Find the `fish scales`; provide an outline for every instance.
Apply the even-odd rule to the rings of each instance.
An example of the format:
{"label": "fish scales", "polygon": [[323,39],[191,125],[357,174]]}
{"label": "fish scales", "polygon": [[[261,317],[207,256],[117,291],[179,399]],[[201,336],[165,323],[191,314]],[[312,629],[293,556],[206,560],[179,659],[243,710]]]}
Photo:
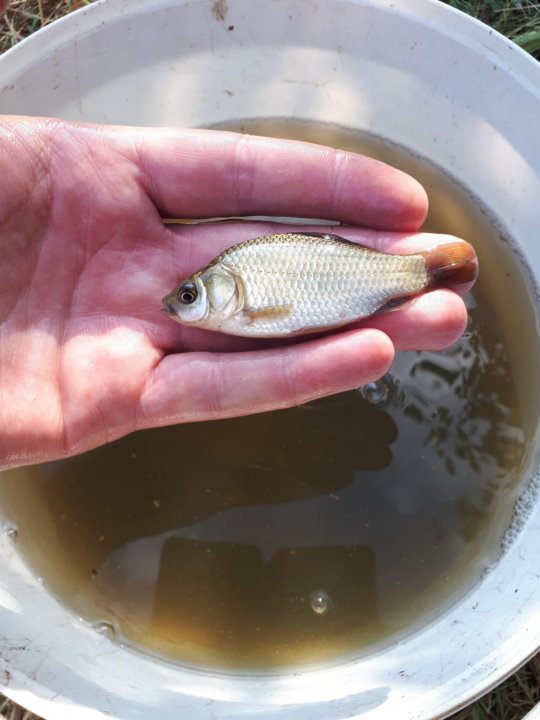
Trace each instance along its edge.
{"label": "fish scales", "polygon": [[[268,332],[274,334],[294,333],[306,327],[322,327],[351,322],[361,317],[369,316],[397,296],[420,293],[428,283],[425,259],[420,255],[389,255],[378,253],[359,245],[344,243],[329,243],[322,238],[315,238],[292,234],[284,234],[262,238],[236,246],[221,255],[223,264],[243,279],[246,307],[252,309],[292,306],[293,310],[289,315],[269,315],[260,320]],[[245,327],[246,334],[257,334],[258,328],[251,323]]]}
{"label": "fish scales", "polygon": [[413,254],[397,255],[381,252],[333,235],[317,233],[285,233],[252,239],[231,247],[181,283],[163,299],[164,313],[178,322],[230,334],[257,337],[283,337],[339,327],[389,309],[432,288],[445,287],[474,280],[477,273],[477,262],[473,248],[463,241],[451,243]]}

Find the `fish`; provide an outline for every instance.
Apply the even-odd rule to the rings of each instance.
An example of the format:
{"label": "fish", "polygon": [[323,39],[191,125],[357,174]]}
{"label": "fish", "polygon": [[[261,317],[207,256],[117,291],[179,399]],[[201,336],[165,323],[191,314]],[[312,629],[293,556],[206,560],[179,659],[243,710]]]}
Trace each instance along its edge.
{"label": "fish", "polygon": [[280,338],[324,331],[348,325],[359,320],[397,309],[414,298],[432,289],[453,286],[474,281],[479,270],[473,247],[464,241],[441,244],[429,250],[403,255],[387,253],[356,243],[334,234],[310,232],[292,232],[258,237],[231,246],[204,267],[182,281],[162,299],[164,314],[182,324],[232,335],[263,338]]}

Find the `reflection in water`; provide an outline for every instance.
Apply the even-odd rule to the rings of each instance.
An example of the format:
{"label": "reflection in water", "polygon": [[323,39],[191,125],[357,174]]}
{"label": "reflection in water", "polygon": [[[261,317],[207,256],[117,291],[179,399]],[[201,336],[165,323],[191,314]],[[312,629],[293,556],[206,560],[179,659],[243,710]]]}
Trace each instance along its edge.
{"label": "reflection in water", "polygon": [[[372,554],[367,548],[335,546],[283,547],[266,562],[255,546],[238,547],[229,543],[207,543],[174,538],[163,545],[154,624],[156,634],[166,640],[178,614],[192,619],[192,633],[183,632],[185,642],[200,643],[200,627],[205,629],[204,645],[218,647],[229,656],[238,655],[238,648],[242,647],[242,662],[256,662],[256,658],[267,651],[269,637],[273,637],[272,650],[274,662],[279,662],[281,654],[290,655],[291,639],[295,646],[320,648],[329,643],[346,645],[350,626],[350,616],[360,608],[361,624],[365,624],[371,636],[373,623],[377,623],[373,576],[374,571]],[[321,576],[325,577],[328,590],[340,612],[314,614],[312,595]],[[172,582],[176,582],[180,572],[186,579],[186,592],[179,594],[174,604],[169,602],[167,594]],[[198,589],[196,593],[189,592],[194,584]],[[217,593],[219,603],[213,600]]]}
{"label": "reflection in water", "polygon": [[[404,410],[409,418],[430,428],[423,444],[433,444],[437,455],[444,463],[447,472],[454,475],[464,463],[477,473],[483,467],[489,466],[498,479],[504,475],[508,467],[518,467],[523,450],[524,432],[511,416],[513,384],[507,376],[505,368],[507,361],[503,345],[499,342],[494,343],[487,349],[482,343],[478,328],[470,332],[467,341],[463,340],[448,351],[437,362],[420,357],[410,369],[410,377],[416,384],[410,402]],[[463,401],[456,415],[446,401],[450,392]],[[495,393],[492,384],[494,378],[498,379]],[[495,447],[499,447],[497,453],[492,452]],[[469,315],[474,320],[474,310]],[[426,386],[428,393],[422,390]]]}

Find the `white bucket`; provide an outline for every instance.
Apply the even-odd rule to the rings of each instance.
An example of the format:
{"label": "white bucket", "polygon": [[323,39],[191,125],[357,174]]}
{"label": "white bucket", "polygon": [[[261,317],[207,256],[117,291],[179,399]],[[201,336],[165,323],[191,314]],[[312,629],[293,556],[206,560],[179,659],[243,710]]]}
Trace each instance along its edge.
{"label": "white bucket", "polygon": [[522,719],[525,720],[539,720],[540,718],[540,704],[538,704]]}
{"label": "white bucket", "polygon": [[[301,118],[370,131],[405,146],[448,169],[505,219],[538,278],[540,274],[537,209],[540,196],[540,67],[503,37],[441,4],[427,0],[213,0],[112,0],[99,2],[51,26],[0,58],[0,112],[110,123],[199,126],[245,118]],[[536,503],[523,530],[496,568],[468,596],[429,625],[391,648],[332,669],[272,676],[212,674],[164,664],[120,648],[77,621],[52,598],[16,554],[8,537],[0,535],[0,678],[9,697],[51,720],[119,719],[201,720],[247,718],[288,720],[434,718],[445,716],[500,682],[540,647],[540,509]]]}

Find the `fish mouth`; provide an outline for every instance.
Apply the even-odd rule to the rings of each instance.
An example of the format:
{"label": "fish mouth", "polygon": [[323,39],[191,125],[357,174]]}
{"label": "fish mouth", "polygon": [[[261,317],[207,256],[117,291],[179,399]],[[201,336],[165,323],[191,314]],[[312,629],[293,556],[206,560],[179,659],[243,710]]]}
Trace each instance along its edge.
{"label": "fish mouth", "polygon": [[169,301],[168,302],[167,297],[162,299],[163,307],[161,308],[161,312],[170,317],[175,315],[176,314],[173,306]]}

